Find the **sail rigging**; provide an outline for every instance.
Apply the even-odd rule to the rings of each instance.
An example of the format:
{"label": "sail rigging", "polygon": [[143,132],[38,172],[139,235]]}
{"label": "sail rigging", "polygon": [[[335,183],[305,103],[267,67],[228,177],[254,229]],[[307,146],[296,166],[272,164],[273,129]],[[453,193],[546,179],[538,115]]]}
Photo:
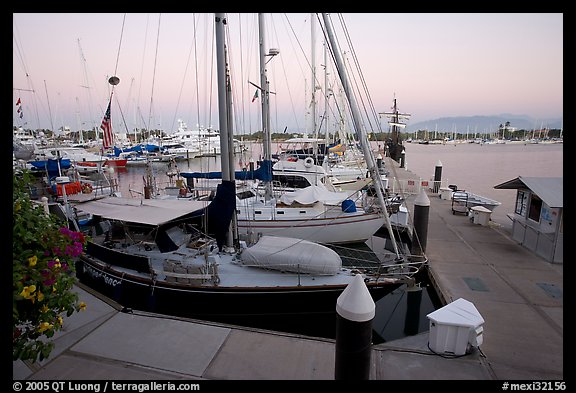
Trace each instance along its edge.
{"label": "sail rigging", "polygon": [[[363,151],[370,175],[374,183],[379,203],[384,209],[386,206],[386,201],[383,194],[384,190],[379,172],[365,131],[361,123],[359,110],[354,96],[349,83],[347,73],[339,50],[335,38],[331,23],[326,13],[322,15],[332,54],[336,63],[336,68],[351,110],[353,123],[360,142],[360,145]],[[394,251],[397,257],[401,258],[399,249],[396,243],[394,233],[388,215],[385,213],[385,223],[392,241]]]}

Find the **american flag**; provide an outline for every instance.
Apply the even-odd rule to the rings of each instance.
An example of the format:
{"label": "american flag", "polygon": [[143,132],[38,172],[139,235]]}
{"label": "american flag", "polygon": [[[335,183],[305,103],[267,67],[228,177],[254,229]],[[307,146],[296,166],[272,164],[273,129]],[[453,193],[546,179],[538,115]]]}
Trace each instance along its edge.
{"label": "american flag", "polygon": [[100,127],[103,131],[103,148],[109,148],[114,145],[111,120],[110,113],[110,109],[111,99],[110,97],[110,101]]}
{"label": "american flag", "polygon": [[23,118],[23,110],[21,104],[21,100],[19,97],[16,103],[16,106],[18,106],[17,113],[19,113],[19,117],[22,118]]}

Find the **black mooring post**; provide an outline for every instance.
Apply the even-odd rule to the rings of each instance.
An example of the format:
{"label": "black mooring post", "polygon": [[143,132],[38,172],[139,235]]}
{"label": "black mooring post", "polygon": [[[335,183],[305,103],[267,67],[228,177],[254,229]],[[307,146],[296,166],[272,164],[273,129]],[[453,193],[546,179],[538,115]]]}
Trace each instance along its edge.
{"label": "black mooring post", "polygon": [[413,222],[414,232],[411,250],[414,255],[423,255],[426,249],[428,225],[429,219],[430,201],[423,188],[414,202],[414,224]]}
{"label": "black mooring post", "polygon": [[420,308],[422,296],[422,288],[418,286],[412,281],[406,288],[405,292],[407,295],[407,305],[405,318],[404,333],[407,335],[415,335],[419,332],[420,316]]}
{"label": "black mooring post", "polygon": [[337,299],[336,309],[337,313],[335,371],[335,380],[369,380],[372,337],[372,324],[375,314],[375,304],[361,275],[358,274]]}

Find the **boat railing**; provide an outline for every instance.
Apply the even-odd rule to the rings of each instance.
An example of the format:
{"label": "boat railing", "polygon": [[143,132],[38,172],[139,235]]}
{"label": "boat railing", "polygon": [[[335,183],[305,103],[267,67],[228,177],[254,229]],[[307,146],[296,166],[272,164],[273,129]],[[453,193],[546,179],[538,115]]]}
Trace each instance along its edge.
{"label": "boat railing", "polygon": [[437,181],[433,180],[426,180],[422,178],[414,179],[399,179],[395,177],[391,177],[389,180],[389,189],[391,193],[411,194],[416,195],[420,193],[422,189],[430,190],[436,193],[442,188],[447,187],[448,182],[446,179]]}

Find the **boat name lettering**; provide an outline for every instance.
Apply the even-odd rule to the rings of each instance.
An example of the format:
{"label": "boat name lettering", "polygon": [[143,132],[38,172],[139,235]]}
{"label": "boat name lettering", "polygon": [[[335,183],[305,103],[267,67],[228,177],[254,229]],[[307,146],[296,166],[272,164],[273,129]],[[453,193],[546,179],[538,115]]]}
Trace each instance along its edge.
{"label": "boat name lettering", "polygon": [[97,279],[102,278],[106,285],[108,285],[114,287],[119,284],[121,284],[121,280],[119,280],[110,276],[109,276],[102,272],[97,270],[90,266],[84,265],[84,273],[86,273],[92,277],[93,278]]}

